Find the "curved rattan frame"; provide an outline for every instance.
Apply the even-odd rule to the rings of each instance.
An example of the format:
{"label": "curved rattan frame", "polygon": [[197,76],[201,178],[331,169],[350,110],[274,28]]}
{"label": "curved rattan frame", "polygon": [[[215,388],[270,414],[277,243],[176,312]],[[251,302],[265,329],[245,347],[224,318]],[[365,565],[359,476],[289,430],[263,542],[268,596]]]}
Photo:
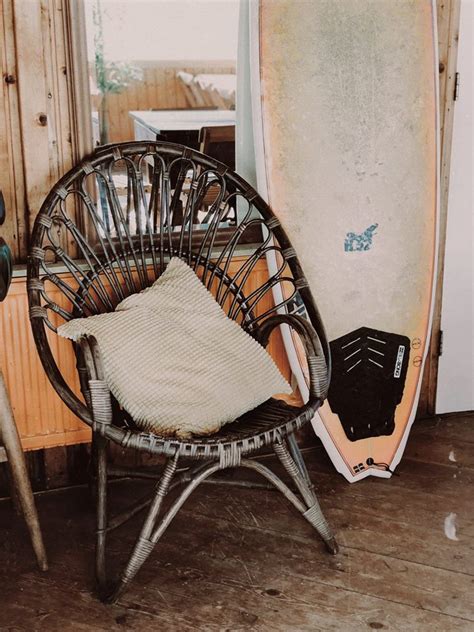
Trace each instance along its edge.
{"label": "curved rattan frame", "polygon": [[[318,504],[293,433],[310,420],[327,395],[330,355],[323,325],[297,257],[278,219],[256,191],[223,164],[183,146],[159,142],[129,142],[102,147],[62,177],[49,193],[35,221],[28,260],[28,297],[33,334],[47,377],[68,407],[93,429],[98,485],[96,574],[103,594],[114,600],[138,570],[181,505],[197,485],[220,470],[240,466],[256,470],[278,488],[318,531],[332,552],[338,548]],[[105,382],[99,350],[93,338],[84,338],[76,348],[81,386],[85,403],[76,396],[61,374],[48,341],[47,330],[55,331],[57,318],[67,319],[110,310],[126,295],[150,285],[166,266],[172,255],[181,257],[196,270],[224,309],[265,347],[274,327],[291,326],[300,337],[307,356],[310,381],[308,401],[299,408],[272,399],[211,437],[182,440],[141,432],[131,423],[117,418],[114,402]],[[106,444],[110,440],[122,446],[162,455],[168,459],[153,499],[107,522],[106,493],[108,475],[123,474],[124,468],[107,468]],[[105,560],[105,533],[150,505],[149,513],[127,567],[112,592],[106,587]],[[296,486],[302,500],[269,469],[245,457],[271,444]],[[258,261],[271,252],[278,263],[277,272],[249,295],[244,286]],[[279,283],[291,288],[283,303],[259,313],[259,303]],[[180,481],[189,483],[157,527],[162,502],[170,488]],[[202,463],[172,482],[179,459],[197,459]],[[298,296],[307,317],[285,313],[285,305]],[[230,273],[230,262],[242,249],[247,257],[236,273]],[[54,300],[50,288],[61,291],[62,300]],[[64,270],[74,281],[65,281]]]}

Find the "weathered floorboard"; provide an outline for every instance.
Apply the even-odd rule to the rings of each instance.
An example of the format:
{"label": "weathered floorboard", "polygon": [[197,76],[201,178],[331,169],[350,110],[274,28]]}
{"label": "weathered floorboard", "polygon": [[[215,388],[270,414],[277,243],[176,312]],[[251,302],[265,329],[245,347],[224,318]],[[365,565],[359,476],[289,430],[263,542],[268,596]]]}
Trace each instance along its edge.
{"label": "weathered floorboard", "polygon": [[[474,629],[473,591],[474,587],[474,509],[472,501],[474,470],[470,448],[474,442],[474,426],[470,414],[415,425],[405,457],[398,469],[400,476],[387,480],[370,479],[351,485],[335,472],[322,449],[306,451],[307,462],[318,489],[321,503],[338,535],[342,553],[335,557],[329,556],[309,525],[275,492],[203,485],[183,508],[149,560],[118,604],[104,607],[93,594],[93,507],[85,487],[36,497],[50,559],[50,573],[37,573],[21,519],[16,517],[9,502],[0,503],[0,630],[90,631],[123,629],[236,631],[401,630],[466,631]],[[113,567],[118,567],[133,546],[140,518],[114,533],[109,541]],[[111,503],[115,509],[143,495],[150,483],[124,481],[111,484]],[[457,514],[457,541],[446,538],[443,521],[450,512]],[[448,460],[452,449],[457,461]]]}

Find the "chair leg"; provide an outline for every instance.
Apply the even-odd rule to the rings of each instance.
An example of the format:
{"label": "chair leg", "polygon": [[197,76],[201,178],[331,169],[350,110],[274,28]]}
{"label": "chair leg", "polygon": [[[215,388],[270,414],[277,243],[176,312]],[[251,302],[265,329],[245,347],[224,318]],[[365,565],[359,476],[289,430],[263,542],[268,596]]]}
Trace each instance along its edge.
{"label": "chair leg", "polygon": [[[308,485],[309,477],[305,464],[304,467],[305,476],[301,468],[297,464],[290,453],[287,446],[284,442],[280,442],[273,445],[276,454],[287,472],[293,480],[302,497],[307,509],[302,514],[305,518],[317,531],[325,543],[327,550],[333,554],[337,554],[339,549],[335,538],[329,526],[321,509],[313,488],[310,481]],[[303,458],[295,440],[293,446],[294,452],[297,448],[297,453],[304,465]]]}
{"label": "chair leg", "polygon": [[[302,497],[303,501],[275,474],[268,468],[256,460],[244,459],[234,465],[224,466],[218,461],[208,461],[175,478],[178,460],[177,455],[168,461],[162,476],[156,487],[152,503],[140,503],[140,509],[150,504],[148,513],[126,566],[115,586],[108,594],[102,593],[100,598],[109,603],[116,602],[148,558],[164,533],[185,502],[200,484],[220,470],[238,466],[256,471],[265,478],[292,503],[295,508],[313,525],[323,538],[328,549],[333,553],[337,552],[337,544],[325,520],[313,491],[308,484],[289,452],[285,444],[279,443],[274,446],[275,451],[291,476]],[[185,487],[178,495],[160,519],[160,513],[165,496],[178,485],[184,483]],[[115,528],[137,512],[127,511],[117,520],[111,522],[109,529]]]}
{"label": "chair leg", "polygon": [[45,572],[48,568],[47,559],[36,509],[26,467],[24,456],[10,403],[3,378],[0,371],[0,436],[6,451],[13,485],[23,514],[28,528],[39,568]]}
{"label": "chair leg", "polygon": [[105,553],[107,529],[107,439],[95,433],[93,441],[95,455],[96,471],[96,564],[95,569],[96,575],[96,579],[101,596],[105,595],[107,590],[107,582]]}
{"label": "chair leg", "polygon": [[295,433],[291,433],[287,438],[288,444],[289,449],[292,456],[302,475],[306,481],[309,488],[313,491],[314,487],[311,480],[303,457],[300,449],[298,445]]}
{"label": "chair leg", "polygon": [[[18,516],[22,516],[22,509],[18,493],[15,482],[15,477],[12,468],[11,464],[7,458],[6,465],[7,463],[7,471],[8,479],[11,501],[15,512]],[[1,433],[0,435],[0,444],[1,442]]]}
{"label": "chair leg", "polygon": [[168,460],[161,478],[156,487],[155,495],[131,555],[127,564],[118,581],[111,592],[105,596],[104,600],[110,603],[114,603],[121,595],[130,581],[134,578],[136,574],[152,552],[158,540],[152,537],[153,533],[161,508],[164,499],[169,490],[170,484],[177,469],[178,455]]}
{"label": "chair leg", "polygon": [[97,481],[98,459],[98,445],[101,437],[98,433],[94,432],[93,431],[90,450],[90,455],[87,473],[87,483],[90,499],[93,504],[94,508],[96,508],[97,492]]}

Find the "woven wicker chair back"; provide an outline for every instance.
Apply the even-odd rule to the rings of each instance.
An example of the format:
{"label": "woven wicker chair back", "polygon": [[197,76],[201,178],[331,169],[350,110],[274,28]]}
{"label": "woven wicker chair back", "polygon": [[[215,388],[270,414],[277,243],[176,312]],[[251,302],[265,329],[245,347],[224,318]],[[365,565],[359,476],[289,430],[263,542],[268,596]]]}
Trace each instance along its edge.
{"label": "woven wicker chair back", "polygon": [[[55,362],[46,333],[47,328],[53,331],[65,320],[111,311],[125,297],[151,285],[165,269],[171,257],[179,256],[193,268],[229,316],[252,334],[263,319],[287,306],[292,311],[305,312],[318,331],[322,328],[316,308],[294,251],[278,221],[268,206],[246,182],[222,163],[181,145],[159,142],[131,142],[105,146],[71,170],[53,187],[37,216],[33,231],[28,264],[28,291],[33,332],[43,364],[54,386],[66,403],[82,417],[78,401],[64,381]],[[245,290],[254,269],[261,260],[269,263],[269,274],[257,288],[253,282],[251,293]],[[284,289],[277,301],[274,288]],[[267,309],[258,309],[269,296],[272,300],[266,300]]]}

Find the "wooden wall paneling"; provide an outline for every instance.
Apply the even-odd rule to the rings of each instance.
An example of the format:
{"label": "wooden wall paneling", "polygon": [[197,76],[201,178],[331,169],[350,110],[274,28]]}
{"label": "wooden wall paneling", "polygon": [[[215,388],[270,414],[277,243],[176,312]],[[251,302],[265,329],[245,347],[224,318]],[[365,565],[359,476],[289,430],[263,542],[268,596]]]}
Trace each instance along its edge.
{"label": "wooden wall paneling", "polygon": [[65,39],[62,0],[31,0],[27,2],[20,0],[13,0],[14,18],[14,26],[20,107],[21,139],[26,187],[26,202],[28,223],[31,225],[44,199],[52,185],[72,164],[71,117],[67,76],[64,72],[66,65]]}
{"label": "wooden wall paneling", "polygon": [[[142,103],[147,102],[147,88],[146,84],[144,80],[134,83],[134,89],[130,91],[129,100],[129,107],[134,110],[140,109]],[[130,117],[127,118],[130,119]]]}
{"label": "wooden wall paneling", "polygon": [[55,173],[50,160],[50,151],[54,133],[54,125],[45,74],[44,55],[44,45],[42,31],[44,25],[41,3],[36,1],[25,2],[14,0],[16,48],[20,102],[22,141],[24,156],[28,211],[31,215],[45,197],[55,180]]}
{"label": "wooden wall paneling", "polygon": [[[122,121],[122,125],[128,130],[131,130],[133,126],[130,118],[128,112],[132,110],[140,109],[137,98],[137,86],[134,84],[132,84],[129,89],[125,90],[123,95],[125,103]],[[129,131],[126,132],[129,134]]]}
{"label": "wooden wall paneling", "polygon": [[5,199],[7,214],[7,219],[1,230],[1,234],[10,246],[15,261],[23,260],[26,256],[27,248],[27,229],[25,207],[25,188],[22,151],[20,139],[20,127],[18,89],[18,77],[15,50],[13,5],[12,0],[0,0],[0,63],[2,76],[0,114],[0,187]]}
{"label": "wooden wall paneling", "polygon": [[177,70],[175,69],[174,83],[176,92],[176,102],[178,108],[189,108],[189,102],[186,96],[185,87],[182,81],[178,80],[176,76]]}
{"label": "wooden wall paneling", "polygon": [[128,99],[126,95],[116,94],[112,94],[107,96],[107,108],[109,119],[109,128],[110,142],[115,142],[115,138],[121,135],[123,130],[128,129]]}
{"label": "wooden wall paneling", "polygon": [[[142,80],[143,88],[144,90],[143,101],[152,104],[156,103],[156,94],[154,82],[153,77],[153,68],[149,65],[143,65],[142,68],[143,75]],[[156,106],[152,105],[151,104],[151,110]]]}
{"label": "wooden wall paneling", "polygon": [[165,79],[165,89],[169,104],[168,108],[169,107],[178,107],[178,93],[177,89],[176,68],[167,68],[164,73]]}
{"label": "wooden wall paneling", "polygon": [[[130,106],[130,93],[134,86],[131,86],[119,94],[112,95],[115,99],[115,103],[114,105],[115,109],[118,113],[118,118],[113,128],[116,135],[126,135],[130,140],[130,127],[131,121],[129,116]],[[110,142],[115,142],[115,136],[110,135]],[[109,113],[111,122],[112,117]]]}
{"label": "wooden wall paneling", "polygon": [[118,127],[118,133],[127,135],[128,140],[133,140],[133,123],[129,115],[129,111],[141,109],[137,97],[137,86],[135,81],[130,87],[124,90],[121,94],[117,95],[119,100],[121,117],[120,124]]}
{"label": "wooden wall paneling", "polygon": [[437,381],[439,358],[439,346],[441,322],[442,289],[445,251],[451,152],[454,115],[454,94],[459,32],[460,8],[460,0],[437,0],[439,59],[440,129],[440,213],[439,236],[439,252],[436,282],[436,293],[432,327],[431,340],[423,376],[418,412],[418,417],[434,416],[435,412]]}
{"label": "wooden wall paneling", "polygon": [[63,22],[64,6],[63,0],[48,0],[48,12],[42,11],[43,21],[43,36],[45,56],[45,77],[48,90],[47,97],[51,104],[50,109],[54,124],[50,150],[52,155],[53,168],[57,178],[72,167],[72,144],[71,119],[68,84],[68,76],[66,72],[67,56],[66,35]]}
{"label": "wooden wall paneling", "polygon": [[[143,80],[145,91],[145,99],[144,99],[147,103],[154,104],[156,101],[156,94],[155,87],[153,81],[153,69],[148,66],[143,68]],[[151,109],[154,109],[155,105],[152,105]]]}
{"label": "wooden wall paneling", "polygon": [[[128,133],[133,129],[132,121],[128,113],[130,111],[142,109],[142,104],[147,102],[144,97],[146,91],[144,81],[140,80],[132,83],[129,89],[124,90],[127,100],[127,110],[124,114],[122,124],[127,125]],[[130,140],[134,136],[129,136]]]}
{"label": "wooden wall paneling", "polygon": [[83,96],[89,94],[90,89],[89,80],[89,69],[87,61],[87,39],[84,6],[84,0],[63,0],[62,10],[63,28],[65,39],[66,65],[64,69],[69,95],[69,101],[71,109],[71,140],[74,164],[91,152],[93,147],[92,138],[91,101]]}
{"label": "wooden wall paneling", "polygon": [[[65,129],[65,140],[70,146],[72,164],[75,164],[92,151],[94,143],[92,125],[92,104],[90,99],[84,96],[90,93],[89,78],[89,70],[87,62],[87,41],[84,4],[84,0],[62,0],[58,5],[56,29],[61,32],[63,44],[64,62],[58,69],[66,89],[62,101],[67,100],[69,130]],[[74,203],[74,212],[77,224],[83,232],[87,233],[87,222],[79,211],[77,203]],[[69,254],[73,257],[77,256],[77,245],[73,244],[69,249]]]}
{"label": "wooden wall paneling", "polygon": [[170,93],[169,86],[169,77],[166,68],[159,67],[159,71],[157,68],[157,78],[159,90],[160,101],[157,107],[165,109],[170,109],[174,107],[174,101]]}
{"label": "wooden wall paneling", "polygon": [[162,89],[160,85],[160,80],[159,78],[161,74],[161,68],[156,65],[152,65],[152,74],[151,79],[153,82],[153,87],[155,94],[153,101],[153,108],[159,108],[160,106],[162,95]]}

